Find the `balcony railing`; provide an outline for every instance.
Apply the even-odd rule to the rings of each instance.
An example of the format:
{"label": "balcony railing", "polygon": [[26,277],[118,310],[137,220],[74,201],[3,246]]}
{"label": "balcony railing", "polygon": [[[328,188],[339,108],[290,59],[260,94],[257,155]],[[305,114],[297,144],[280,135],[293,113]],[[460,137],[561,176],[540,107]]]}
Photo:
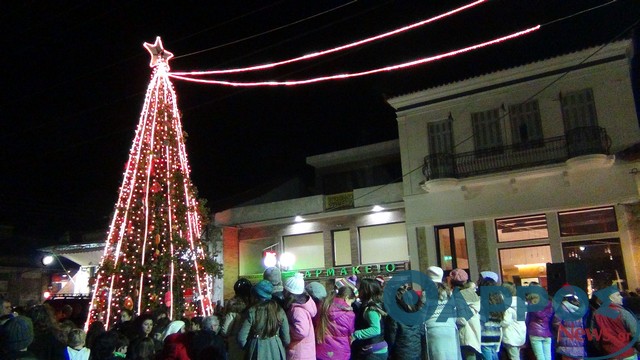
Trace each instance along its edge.
{"label": "balcony railing", "polygon": [[446,178],[463,178],[478,175],[564,162],[568,159],[578,156],[593,154],[609,154],[610,140],[604,128],[596,127],[582,127],[568,131],[565,136],[560,136],[532,142],[522,143],[479,151],[475,151],[457,154],[445,153],[430,154],[424,158],[423,173],[427,180]]}

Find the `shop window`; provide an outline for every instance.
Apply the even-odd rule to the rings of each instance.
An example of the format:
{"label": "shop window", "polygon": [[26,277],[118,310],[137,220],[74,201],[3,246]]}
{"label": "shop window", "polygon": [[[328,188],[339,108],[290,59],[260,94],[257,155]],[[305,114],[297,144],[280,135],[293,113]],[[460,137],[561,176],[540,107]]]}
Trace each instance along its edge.
{"label": "shop window", "polygon": [[360,248],[360,256],[362,264],[367,264],[384,263],[405,261],[409,261],[408,246],[406,232],[406,228],[404,223],[396,223],[382,225],[362,227],[359,228]]}
{"label": "shop window", "polygon": [[292,267],[294,269],[302,269],[323,268],[325,267],[324,254],[324,246],[323,233],[316,233],[288,236],[283,237],[284,252],[290,253],[295,256],[295,262]]}
{"label": "shop window", "polygon": [[435,227],[438,258],[438,265],[445,271],[457,268],[468,270],[469,268],[469,258],[467,250],[467,244],[464,225],[462,223],[457,225],[449,225],[439,226]]}
{"label": "shop window", "polygon": [[587,290],[588,294],[615,284],[622,289],[628,288],[621,247],[619,239],[604,239],[585,242],[575,242],[563,243],[562,246],[564,261],[568,263],[579,262],[583,264],[586,268],[586,275]]}
{"label": "shop window", "polygon": [[613,207],[607,207],[603,208],[583,209],[558,213],[558,218],[561,236],[571,236],[593,234],[611,232],[617,232],[618,228],[615,211]]}
{"label": "shop window", "polygon": [[265,249],[273,246],[273,240],[257,239],[259,240],[243,240],[239,242],[239,274],[241,275],[261,274],[265,268],[263,264],[263,252]]}
{"label": "shop window", "polygon": [[548,229],[546,215],[542,214],[534,215],[500,219],[495,220],[498,242],[508,242],[548,238]]}
{"label": "shop window", "polygon": [[334,266],[340,266],[349,265],[352,263],[351,258],[351,253],[350,230],[341,230],[332,232],[333,240],[334,262]]}
{"label": "shop window", "polygon": [[536,282],[546,288],[547,282],[546,263],[551,263],[551,255],[550,246],[546,245],[538,246],[502,249],[498,250],[502,276],[502,281],[510,281],[518,285],[526,286],[531,284],[532,282]]}

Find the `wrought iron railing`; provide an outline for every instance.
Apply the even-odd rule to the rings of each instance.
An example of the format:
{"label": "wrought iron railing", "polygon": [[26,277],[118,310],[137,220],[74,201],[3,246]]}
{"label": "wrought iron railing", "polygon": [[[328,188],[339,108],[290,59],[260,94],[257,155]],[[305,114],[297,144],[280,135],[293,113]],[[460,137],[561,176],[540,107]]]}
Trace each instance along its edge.
{"label": "wrought iron railing", "polygon": [[566,132],[566,139],[569,158],[586,155],[595,154],[608,154],[611,144],[611,140],[604,128],[590,126],[588,127],[579,127]]}
{"label": "wrought iron railing", "polygon": [[543,165],[563,162],[573,157],[591,154],[609,154],[610,140],[604,128],[596,127],[582,127],[568,131],[566,135],[547,139],[478,151],[467,152],[458,154],[444,153],[429,154],[424,158],[423,173],[427,180],[446,178],[460,178]]}

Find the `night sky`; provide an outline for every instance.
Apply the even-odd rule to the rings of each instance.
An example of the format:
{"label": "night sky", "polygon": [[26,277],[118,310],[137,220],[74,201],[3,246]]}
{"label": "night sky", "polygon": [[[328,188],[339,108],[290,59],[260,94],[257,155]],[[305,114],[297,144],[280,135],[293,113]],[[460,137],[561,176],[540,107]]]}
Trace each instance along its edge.
{"label": "night sky", "polygon": [[[17,233],[42,239],[35,245],[58,244],[64,232],[106,230],[114,206],[150,76],[149,55],[141,45],[161,35],[165,47],[177,57],[169,62],[173,71],[203,70],[246,66],[279,61],[374,36],[431,17],[472,1],[242,1],[199,2],[79,1],[8,1],[0,5],[2,48],[0,115],[0,224],[13,225]],[[220,210],[245,194],[295,176],[308,174],[305,157],[398,138],[394,111],[384,98],[406,93],[610,41],[640,17],[638,1],[621,1],[560,21],[555,21],[609,1],[573,0],[492,0],[475,8],[412,31],[354,49],[271,70],[220,78],[230,80],[294,80],[382,67],[434,55],[498,37],[539,24],[546,24],[538,32],[500,45],[413,68],[360,78],[293,87],[241,88],[195,84],[173,79],[178,96],[194,183],[213,210]],[[3,251],[14,245],[2,244]]]}

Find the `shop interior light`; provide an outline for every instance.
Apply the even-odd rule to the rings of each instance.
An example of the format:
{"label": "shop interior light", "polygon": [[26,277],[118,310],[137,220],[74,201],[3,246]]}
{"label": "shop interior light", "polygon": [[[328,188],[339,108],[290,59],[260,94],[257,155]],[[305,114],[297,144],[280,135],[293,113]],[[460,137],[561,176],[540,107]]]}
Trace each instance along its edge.
{"label": "shop interior light", "polygon": [[267,268],[276,266],[277,262],[276,253],[274,252],[266,252],[264,257],[263,262],[264,266],[267,267]]}
{"label": "shop interior light", "polygon": [[43,265],[47,266],[53,263],[54,259],[55,260],[53,256],[51,255],[47,255],[43,257],[41,261]]}

